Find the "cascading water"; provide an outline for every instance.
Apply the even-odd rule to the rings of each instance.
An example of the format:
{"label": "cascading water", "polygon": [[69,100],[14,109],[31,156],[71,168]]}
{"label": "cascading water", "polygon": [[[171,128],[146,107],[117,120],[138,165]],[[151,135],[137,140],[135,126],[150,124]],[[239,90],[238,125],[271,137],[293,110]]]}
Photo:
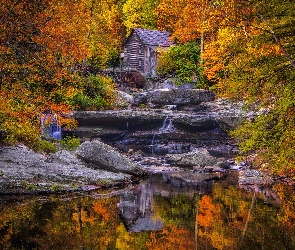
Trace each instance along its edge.
{"label": "cascading water", "polygon": [[160,129],[159,128],[159,132],[171,132],[174,128],[173,124],[172,119],[167,116],[164,120],[162,125]]}
{"label": "cascading water", "polygon": [[154,132],[151,143],[151,152],[153,157],[155,154],[156,145],[155,141],[156,135],[160,135],[164,133],[172,132],[174,129],[173,123],[172,119],[167,116],[164,120],[161,127],[156,131]]}

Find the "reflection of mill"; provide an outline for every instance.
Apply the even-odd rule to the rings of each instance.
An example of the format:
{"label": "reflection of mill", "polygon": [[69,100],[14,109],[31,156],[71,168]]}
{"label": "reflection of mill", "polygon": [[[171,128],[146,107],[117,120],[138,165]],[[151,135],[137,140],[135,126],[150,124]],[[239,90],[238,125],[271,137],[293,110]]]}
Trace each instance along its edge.
{"label": "reflection of mill", "polygon": [[149,184],[143,184],[135,190],[131,192],[124,192],[120,197],[120,202],[118,206],[120,210],[120,214],[123,222],[127,230],[131,232],[149,231],[162,229],[163,225],[162,221],[158,219],[153,218],[154,213],[153,196],[153,189],[149,188]]}
{"label": "reflection of mill", "polygon": [[162,206],[158,203],[154,205],[155,197],[165,197],[169,199],[180,194],[185,194],[189,197],[193,197],[197,194],[204,194],[212,191],[213,177],[210,173],[198,174],[187,171],[176,172],[165,173],[157,175],[150,179],[146,182],[131,190],[127,190],[120,195],[120,202],[117,204],[120,217],[128,232],[136,232],[160,230],[164,227],[164,222],[157,218],[158,214],[156,214],[155,207]]}

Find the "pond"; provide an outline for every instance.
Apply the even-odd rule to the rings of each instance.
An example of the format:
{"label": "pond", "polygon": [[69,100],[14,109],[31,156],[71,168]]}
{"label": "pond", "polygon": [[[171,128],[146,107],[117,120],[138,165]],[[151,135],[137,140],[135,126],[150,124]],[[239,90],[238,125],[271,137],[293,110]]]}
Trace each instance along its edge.
{"label": "pond", "polygon": [[158,173],[138,185],[129,187],[123,190],[116,190],[105,194],[93,192],[90,193],[39,197],[0,197],[0,249],[120,249],[202,249],[295,249],[295,193],[293,187],[280,184],[275,185],[270,189],[252,186],[244,187],[239,187],[237,183],[237,172],[232,171],[224,178],[220,179],[197,175],[193,182],[185,177],[195,173],[188,171]]}

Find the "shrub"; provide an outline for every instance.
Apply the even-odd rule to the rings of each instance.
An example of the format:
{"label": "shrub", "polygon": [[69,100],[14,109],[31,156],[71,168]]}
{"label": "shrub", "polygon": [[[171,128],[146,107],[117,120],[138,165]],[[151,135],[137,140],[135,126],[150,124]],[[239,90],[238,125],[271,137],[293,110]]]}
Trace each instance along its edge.
{"label": "shrub", "polygon": [[80,110],[97,110],[109,108],[112,108],[114,105],[116,97],[115,92],[115,85],[113,81],[109,78],[101,76],[90,75],[84,79],[82,87],[80,91],[71,99],[71,104],[75,106]]}
{"label": "shrub", "polygon": [[61,146],[66,149],[71,150],[75,150],[81,143],[81,142],[80,138],[72,137],[66,137],[60,141]]}
{"label": "shrub", "polygon": [[164,74],[172,75],[176,75],[178,79],[176,80],[176,84],[181,84],[184,82],[188,83],[195,82],[196,87],[200,88],[202,87],[206,87],[207,83],[202,73],[202,69],[200,66],[200,47],[198,43],[194,41],[169,47],[167,50],[160,54],[157,68],[157,72],[161,75],[166,75]]}
{"label": "shrub", "polygon": [[47,153],[54,153],[58,151],[58,150],[55,144],[49,141],[42,139],[40,140],[39,140],[33,143],[32,148],[37,151],[39,151]]}

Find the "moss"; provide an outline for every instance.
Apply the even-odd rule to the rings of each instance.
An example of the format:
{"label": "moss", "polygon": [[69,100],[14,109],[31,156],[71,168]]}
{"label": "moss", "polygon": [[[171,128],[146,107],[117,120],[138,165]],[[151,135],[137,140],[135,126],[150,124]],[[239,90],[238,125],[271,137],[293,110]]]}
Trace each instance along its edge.
{"label": "moss", "polygon": [[51,185],[50,190],[55,191],[55,192],[61,190],[62,186],[56,183]]}

